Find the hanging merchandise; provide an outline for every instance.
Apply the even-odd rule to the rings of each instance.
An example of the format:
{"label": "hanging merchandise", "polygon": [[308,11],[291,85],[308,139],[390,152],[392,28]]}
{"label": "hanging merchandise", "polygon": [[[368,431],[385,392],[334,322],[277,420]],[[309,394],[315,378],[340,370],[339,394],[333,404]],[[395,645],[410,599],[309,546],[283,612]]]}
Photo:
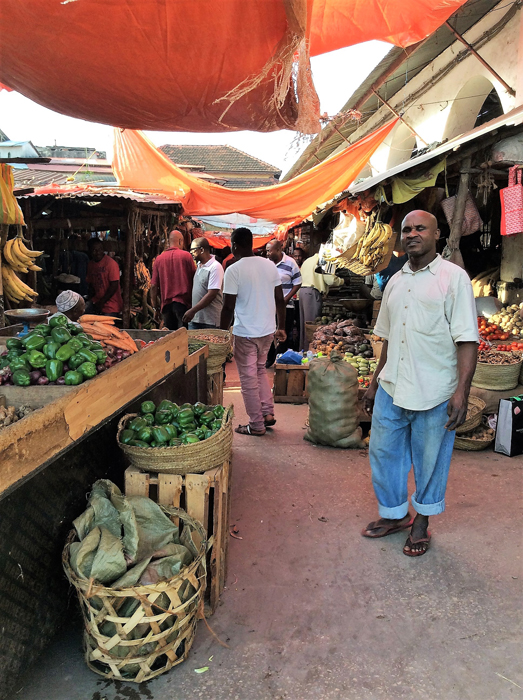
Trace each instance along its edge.
{"label": "hanging merchandise", "polygon": [[438,175],[444,170],[446,163],[446,159],[443,159],[419,176],[403,178],[397,177],[393,178],[392,183],[392,198],[394,204],[400,204],[409,201],[418,195],[426,188],[435,186]]}
{"label": "hanging merchandise", "polygon": [[199,216],[218,214],[240,213],[278,223],[301,222],[311,214],[317,206],[329,200],[342,191],[352,182],[397,123],[393,120],[345,149],[289,181],[277,185],[246,190],[235,190],[208,182],[188,173],[175,165],[141,132],[118,129],[114,130],[115,145],[113,163],[113,170],[120,186],[151,192],[161,192],[179,196],[186,215]]}
{"label": "hanging merchandise", "polygon": [[[465,237],[474,233],[482,229],[484,225],[475,202],[470,192],[468,192],[465,207],[461,231],[461,237]],[[456,204],[456,195],[445,199],[440,203],[450,228],[452,225],[453,217]]]}
{"label": "hanging merchandise", "polygon": [[509,176],[508,187],[500,190],[500,197],[502,210],[501,223],[501,235],[508,236],[514,235],[523,232],[523,196],[522,175],[521,166],[515,166],[509,169]]}
{"label": "hanging merchandise", "polygon": [[23,215],[19,205],[13,193],[14,183],[13,171],[12,167],[4,163],[0,163],[0,224],[15,225],[25,225]]}

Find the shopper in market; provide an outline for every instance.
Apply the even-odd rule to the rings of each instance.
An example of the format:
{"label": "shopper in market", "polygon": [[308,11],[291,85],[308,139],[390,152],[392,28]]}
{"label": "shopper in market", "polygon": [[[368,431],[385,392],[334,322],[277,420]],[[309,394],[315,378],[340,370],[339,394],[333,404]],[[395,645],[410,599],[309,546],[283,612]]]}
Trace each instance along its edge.
{"label": "shopper in market", "polygon": [[165,326],[171,330],[177,330],[184,325],[183,317],[191,306],[193,278],[196,270],[194,261],[190,253],[183,249],[184,243],[184,237],[181,231],[174,230],[169,233],[168,248],[156,258],[153,264],[153,271],[151,283],[151,301],[154,308],[158,309],[158,295],[160,295],[161,312]]}
{"label": "shopper in market", "polygon": [[[282,243],[275,239],[267,243],[266,250],[268,259],[275,264],[282,283],[282,288],[286,305],[286,323],[285,328],[286,336],[286,341],[278,345],[278,352],[284,352],[288,349],[294,347],[293,338],[295,315],[295,308],[293,298],[301,287],[302,280],[299,267],[294,259],[284,253]],[[267,368],[273,365],[276,358],[277,350],[273,341],[269,350],[267,361]]]}
{"label": "shopper in market", "polygon": [[[436,243],[440,234],[435,217],[427,211],[410,212],[402,222],[401,239],[409,261],[391,279],[386,287],[374,332],[384,339],[380,360],[370,386],[364,397],[365,409],[373,415],[369,451],[373,483],[379,507],[380,519],[369,524],[362,532],[363,536],[373,538],[385,536],[403,529],[412,528],[402,552],[409,556],[421,556],[427,551],[431,538],[428,528],[429,517],[443,512],[445,508],[445,493],[456,428],[465,421],[471,381],[476,367],[478,336],[475,302],[469,277],[463,269],[443,259],[436,252]],[[407,478],[413,465],[416,491],[411,500],[417,514],[413,520],[408,511]]]}
{"label": "shopper in market", "polygon": [[197,265],[196,273],[193,279],[192,296],[192,306],[184,315],[182,320],[184,324],[188,323],[190,330],[210,328],[215,328],[219,326],[223,300],[223,283],[224,271],[221,265],[211,253],[209,241],[204,237],[200,237],[192,241],[190,252]]}
{"label": "shopper in market", "polygon": [[48,321],[52,318],[58,315],[65,315],[69,320],[71,322],[80,327],[80,324],[76,322],[85,312],[86,306],[85,301],[81,295],[71,290],[65,290],[56,297],[56,301],[57,313],[54,314],[48,317]]}
{"label": "shopper in market", "polygon": [[317,271],[319,264],[319,255],[315,254],[305,260],[302,265],[300,271],[302,279],[302,285],[300,291],[300,335],[299,350],[304,351],[308,350],[308,343],[306,337],[305,324],[314,322],[317,317],[321,315],[322,303],[322,298],[328,294],[330,287],[343,286],[344,280],[336,276],[322,273]]}
{"label": "shopper in market", "polygon": [[267,353],[274,338],[281,342],[285,342],[285,303],[281,279],[275,266],[270,260],[254,255],[252,246],[253,236],[250,230],[242,227],[235,230],[231,237],[232,251],[238,261],[226,270],[224,280],[224,301],[220,325],[222,329],[229,329],[234,317],[233,336],[235,358],[240,378],[241,390],[250,424],[237,426],[236,432],[240,434],[261,436],[265,434],[266,428],[275,425],[274,404],[266,370]]}
{"label": "shopper in market", "polygon": [[120,283],[120,269],[117,262],[110,256],[105,254],[102,242],[99,238],[91,238],[88,242],[88,252],[90,260],[88,264],[86,280],[89,287],[89,300],[86,307],[87,314],[101,314],[121,317],[123,309],[123,302]]}

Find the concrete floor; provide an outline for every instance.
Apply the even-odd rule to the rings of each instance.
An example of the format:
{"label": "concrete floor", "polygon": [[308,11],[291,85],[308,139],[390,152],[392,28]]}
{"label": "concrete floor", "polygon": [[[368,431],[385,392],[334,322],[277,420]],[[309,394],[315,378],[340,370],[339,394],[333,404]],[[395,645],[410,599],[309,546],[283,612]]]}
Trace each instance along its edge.
{"label": "concrete floor", "polygon": [[[82,658],[80,620],[76,617],[19,685],[12,700],[281,700],[502,700],[523,697],[522,631],[521,625],[523,568],[521,558],[522,528],[520,515],[523,458],[505,458],[490,451],[481,453],[455,451],[447,495],[447,512],[431,521],[432,547],[425,557],[414,559],[402,555],[405,533],[371,541],[360,537],[360,529],[377,515],[366,452],[314,447],[303,440],[307,406],[277,405],[277,428],[262,438],[235,436],[231,525],[236,524],[243,539],[231,539],[228,584],[220,606],[210,622],[215,633],[229,644],[229,650],[218,645],[201,622],[189,660],[158,679],[143,685],[107,682],[87,669]],[[235,404],[237,418],[245,423],[245,414],[237,383],[229,370],[227,401]],[[210,670],[198,675],[194,670],[207,666]]]}

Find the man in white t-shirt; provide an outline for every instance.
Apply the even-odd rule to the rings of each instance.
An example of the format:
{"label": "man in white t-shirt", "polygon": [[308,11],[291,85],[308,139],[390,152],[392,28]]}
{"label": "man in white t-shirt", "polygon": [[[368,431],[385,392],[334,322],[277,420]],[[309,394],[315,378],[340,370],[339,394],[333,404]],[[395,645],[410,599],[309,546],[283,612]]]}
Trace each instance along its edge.
{"label": "man in white t-shirt", "polygon": [[[271,261],[254,255],[252,247],[252,232],[245,228],[238,228],[231,235],[231,248],[237,262],[226,270],[224,280],[224,299],[220,325],[222,329],[229,329],[234,316],[233,336],[234,342],[234,354],[240,378],[241,390],[250,424],[237,427],[235,432],[246,435],[264,435],[267,428],[275,424],[273,400],[265,365],[269,349],[274,338],[281,342],[286,341],[285,324],[285,303],[280,276],[276,267]],[[275,323],[276,315],[278,330]]]}

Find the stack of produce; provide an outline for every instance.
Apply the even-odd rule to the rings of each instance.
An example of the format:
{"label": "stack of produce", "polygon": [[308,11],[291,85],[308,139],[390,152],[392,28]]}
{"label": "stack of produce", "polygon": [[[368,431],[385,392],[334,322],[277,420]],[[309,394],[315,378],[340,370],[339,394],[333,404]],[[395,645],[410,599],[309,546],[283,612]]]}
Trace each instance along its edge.
{"label": "stack of produce", "polygon": [[39,324],[29,333],[21,338],[7,338],[6,343],[7,349],[0,358],[0,384],[21,386],[38,385],[79,385],[84,381],[93,377],[131,354],[118,349],[119,354],[109,355],[102,345],[76,325],[69,322],[65,315],[57,315],[49,319],[49,324]]}
{"label": "stack of produce", "polygon": [[42,255],[44,251],[33,251],[28,249],[24,243],[22,237],[18,236],[16,238],[6,241],[3,251],[2,272],[2,280],[4,293],[10,302],[17,304],[22,301],[32,301],[39,295],[27,285],[18,277],[17,272],[26,273],[30,271],[41,271],[42,268],[38,267],[35,263],[35,259]]}
{"label": "stack of produce", "polygon": [[116,317],[96,315],[83,315],[80,319],[80,323],[84,332],[90,335],[94,339],[100,342],[104,348],[110,348],[133,354],[138,350],[135,342],[126,331],[120,330],[114,326],[115,320],[120,320]]}
{"label": "stack of produce", "polygon": [[21,406],[18,410],[13,406],[0,406],[0,429],[7,427],[13,423],[23,418],[34,410],[30,407],[26,406]]}
{"label": "stack of produce", "polygon": [[516,352],[505,354],[501,352],[489,350],[480,350],[478,353],[478,362],[493,365],[509,365],[521,363],[521,355]]}
{"label": "stack of produce", "polygon": [[359,356],[370,359],[373,355],[370,344],[365,338],[362,330],[354,325],[354,321],[350,319],[344,321],[336,322],[320,327],[315,331],[310,349],[315,352],[320,356],[325,355],[329,356],[332,350],[342,353],[351,353],[354,357]]}
{"label": "stack of produce", "polygon": [[326,313],[320,316],[316,317],[314,324],[327,325],[336,322],[347,320],[353,320],[356,325],[360,324],[365,318],[365,314],[358,314],[344,310],[340,310],[334,314],[326,312]]}
{"label": "stack of produce", "polygon": [[507,338],[511,335],[523,337],[523,318],[520,312],[523,310],[523,302],[519,306],[515,304],[505,307],[500,311],[488,317],[489,324],[497,324],[506,335],[508,332]]}
{"label": "stack of produce", "polygon": [[[486,318],[479,316],[477,317],[478,329],[482,341],[503,340],[507,340],[510,336],[510,331],[505,332],[498,324],[489,322]],[[487,343],[483,342],[482,345],[488,345]]]}
{"label": "stack of produce", "polygon": [[168,400],[164,400],[157,406],[151,401],[146,401],[141,404],[141,415],[128,420],[127,424],[119,435],[120,442],[133,446],[142,447],[159,447],[184,445],[196,443],[206,440],[217,432],[222,426],[222,420],[225,410],[223,406],[207,406],[201,403],[191,404],[187,403],[180,406]]}
{"label": "stack of produce", "polygon": [[352,353],[346,352],[343,359],[353,366],[358,371],[358,381],[363,388],[367,388],[370,384],[370,378],[374,373],[377,367],[378,361],[375,359],[369,359],[366,357],[360,355],[356,356]]}
{"label": "stack of produce", "polygon": [[144,319],[144,309],[143,296],[144,292],[134,291],[131,297],[131,307],[130,311],[131,317],[131,327],[134,329],[153,330],[158,328],[158,324],[155,319],[155,309],[149,304],[147,296],[146,299],[146,315]]}

